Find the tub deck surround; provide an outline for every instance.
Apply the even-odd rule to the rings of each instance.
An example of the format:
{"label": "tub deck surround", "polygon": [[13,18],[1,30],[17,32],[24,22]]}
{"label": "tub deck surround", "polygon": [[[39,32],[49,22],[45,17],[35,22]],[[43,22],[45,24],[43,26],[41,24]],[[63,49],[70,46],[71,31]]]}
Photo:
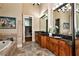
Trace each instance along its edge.
{"label": "tub deck surround", "polygon": [[10,44],[11,46],[12,41],[6,40],[4,41],[0,41],[0,52],[7,48],[7,46],[8,48]]}
{"label": "tub deck surround", "polygon": [[42,48],[35,42],[26,42],[23,47],[24,48],[19,48],[15,51],[14,56],[56,56],[52,53],[47,49]]}
{"label": "tub deck surround", "polygon": [[1,50],[0,48],[0,55],[7,56],[13,55],[14,52],[17,46],[17,42],[16,39],[17,41],[17,36],[15,34],[9,35],[11,34],[0,34],[0,40],[1,38],[0,44],[1,42],[0,46]]}
{"label": "tub deck surround", "polygon": [[12,34],[3,33],[5,34],[1,33],[0,34],[0,41],[5,40],[9,38],[13,38],[16,42],[17,40],[17,34],[15,33],[16,34],[10,33]]}
{"label": "tub deck surround", "polygon": [[4,47],[3,48],[1,52],[0,50],[0,56],[12,56],[14,53],[17,47],[16,43],[17,45],[16,41],[10,41],[12,42]]}

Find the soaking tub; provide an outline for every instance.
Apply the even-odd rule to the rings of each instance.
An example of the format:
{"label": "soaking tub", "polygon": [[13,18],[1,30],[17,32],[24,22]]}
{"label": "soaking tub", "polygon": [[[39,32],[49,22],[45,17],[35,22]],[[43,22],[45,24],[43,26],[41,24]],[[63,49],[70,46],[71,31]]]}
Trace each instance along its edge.
{"label": "soaking tub", "polygon": [[0,41],[0,52],[5,49],[11,45],[12,41],[8,40],[4,40],[6,41]]}
{"label": "soaking tub", "polygon": [[13,52],[16,47],[16,45],[15,41],[5,40],[1,41],[0,42],[0,56],[7,56],[12,55]]}

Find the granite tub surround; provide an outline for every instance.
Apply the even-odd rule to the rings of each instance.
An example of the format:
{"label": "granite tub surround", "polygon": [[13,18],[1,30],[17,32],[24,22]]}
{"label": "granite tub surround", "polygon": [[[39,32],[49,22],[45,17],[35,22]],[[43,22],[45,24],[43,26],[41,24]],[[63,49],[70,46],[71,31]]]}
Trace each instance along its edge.
{"label": "granite tub surround", "polygon": [[16,41],[12,41],[10,45],[5,48],[4,50],[0,51],[0,56],[12,56],[14,53],[17,47],[17,45]]}
{"label": "granite tub surround", "polygon": [[41,48],[37,43],[33,42],[26,42],[23,47],[24,48],[18,48],[15,52],[14,56],[56,56],[52,53],[47,49]]}
{"label": "granite tub surround", "polygon": [[2,47],[0,51],[0,56],[12,56],[14,53],[17,47],[17,40],[16,42],[17,38],[15,34],[11,35],[4,34],[0,34],[0,42],[2,42],[0,45],[0,47]]}

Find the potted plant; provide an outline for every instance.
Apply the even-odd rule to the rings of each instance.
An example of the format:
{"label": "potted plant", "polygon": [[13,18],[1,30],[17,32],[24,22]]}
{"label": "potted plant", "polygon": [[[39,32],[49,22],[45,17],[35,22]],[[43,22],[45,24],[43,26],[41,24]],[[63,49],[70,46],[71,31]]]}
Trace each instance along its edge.
{"label": "potted plant", "polygon": [[53,34],[56,34],[56,28],[54,26],[53,30]]}
{"label": "potted plant", "polygon": [[77,31],[76,34],[76,36],[79,36],[79,31]]}

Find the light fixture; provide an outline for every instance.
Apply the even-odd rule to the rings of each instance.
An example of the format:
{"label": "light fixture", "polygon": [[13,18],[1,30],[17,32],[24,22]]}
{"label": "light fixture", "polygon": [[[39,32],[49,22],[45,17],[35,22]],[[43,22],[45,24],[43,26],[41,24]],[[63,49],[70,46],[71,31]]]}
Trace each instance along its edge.
{"label": "light fixture", "polygon": [[62,11],[63,12],[69,11],[71,9],[71,5],[69,4],[66,5],[57,10],[58,12]]}
{"label": "light fixture", "polygon": [[68,7],[64,6],[65,10],[67,10],[67,8]]}
{"label": "light fixture", "polygon": [[33,3],[33,5],[40,5],[40,3]]}
{"label": "light fixture", "polygon": [[69,9],[71,9],[71,5],[69,4],[66,5],[67,9],[71,10]]}
{"label": "light fixture", "polygon": [[60,8],[62,9],[62,12],[65,12],[65,10],[66,12],[65,7]]}
{"label": "light fixture", "polygon": [[62,11],[60,10],[62,9],[58,9],[58,12]]}
{"label": "light fixture", "polygon": [[68,7],[70,5],[68,4],[65,6]]}

